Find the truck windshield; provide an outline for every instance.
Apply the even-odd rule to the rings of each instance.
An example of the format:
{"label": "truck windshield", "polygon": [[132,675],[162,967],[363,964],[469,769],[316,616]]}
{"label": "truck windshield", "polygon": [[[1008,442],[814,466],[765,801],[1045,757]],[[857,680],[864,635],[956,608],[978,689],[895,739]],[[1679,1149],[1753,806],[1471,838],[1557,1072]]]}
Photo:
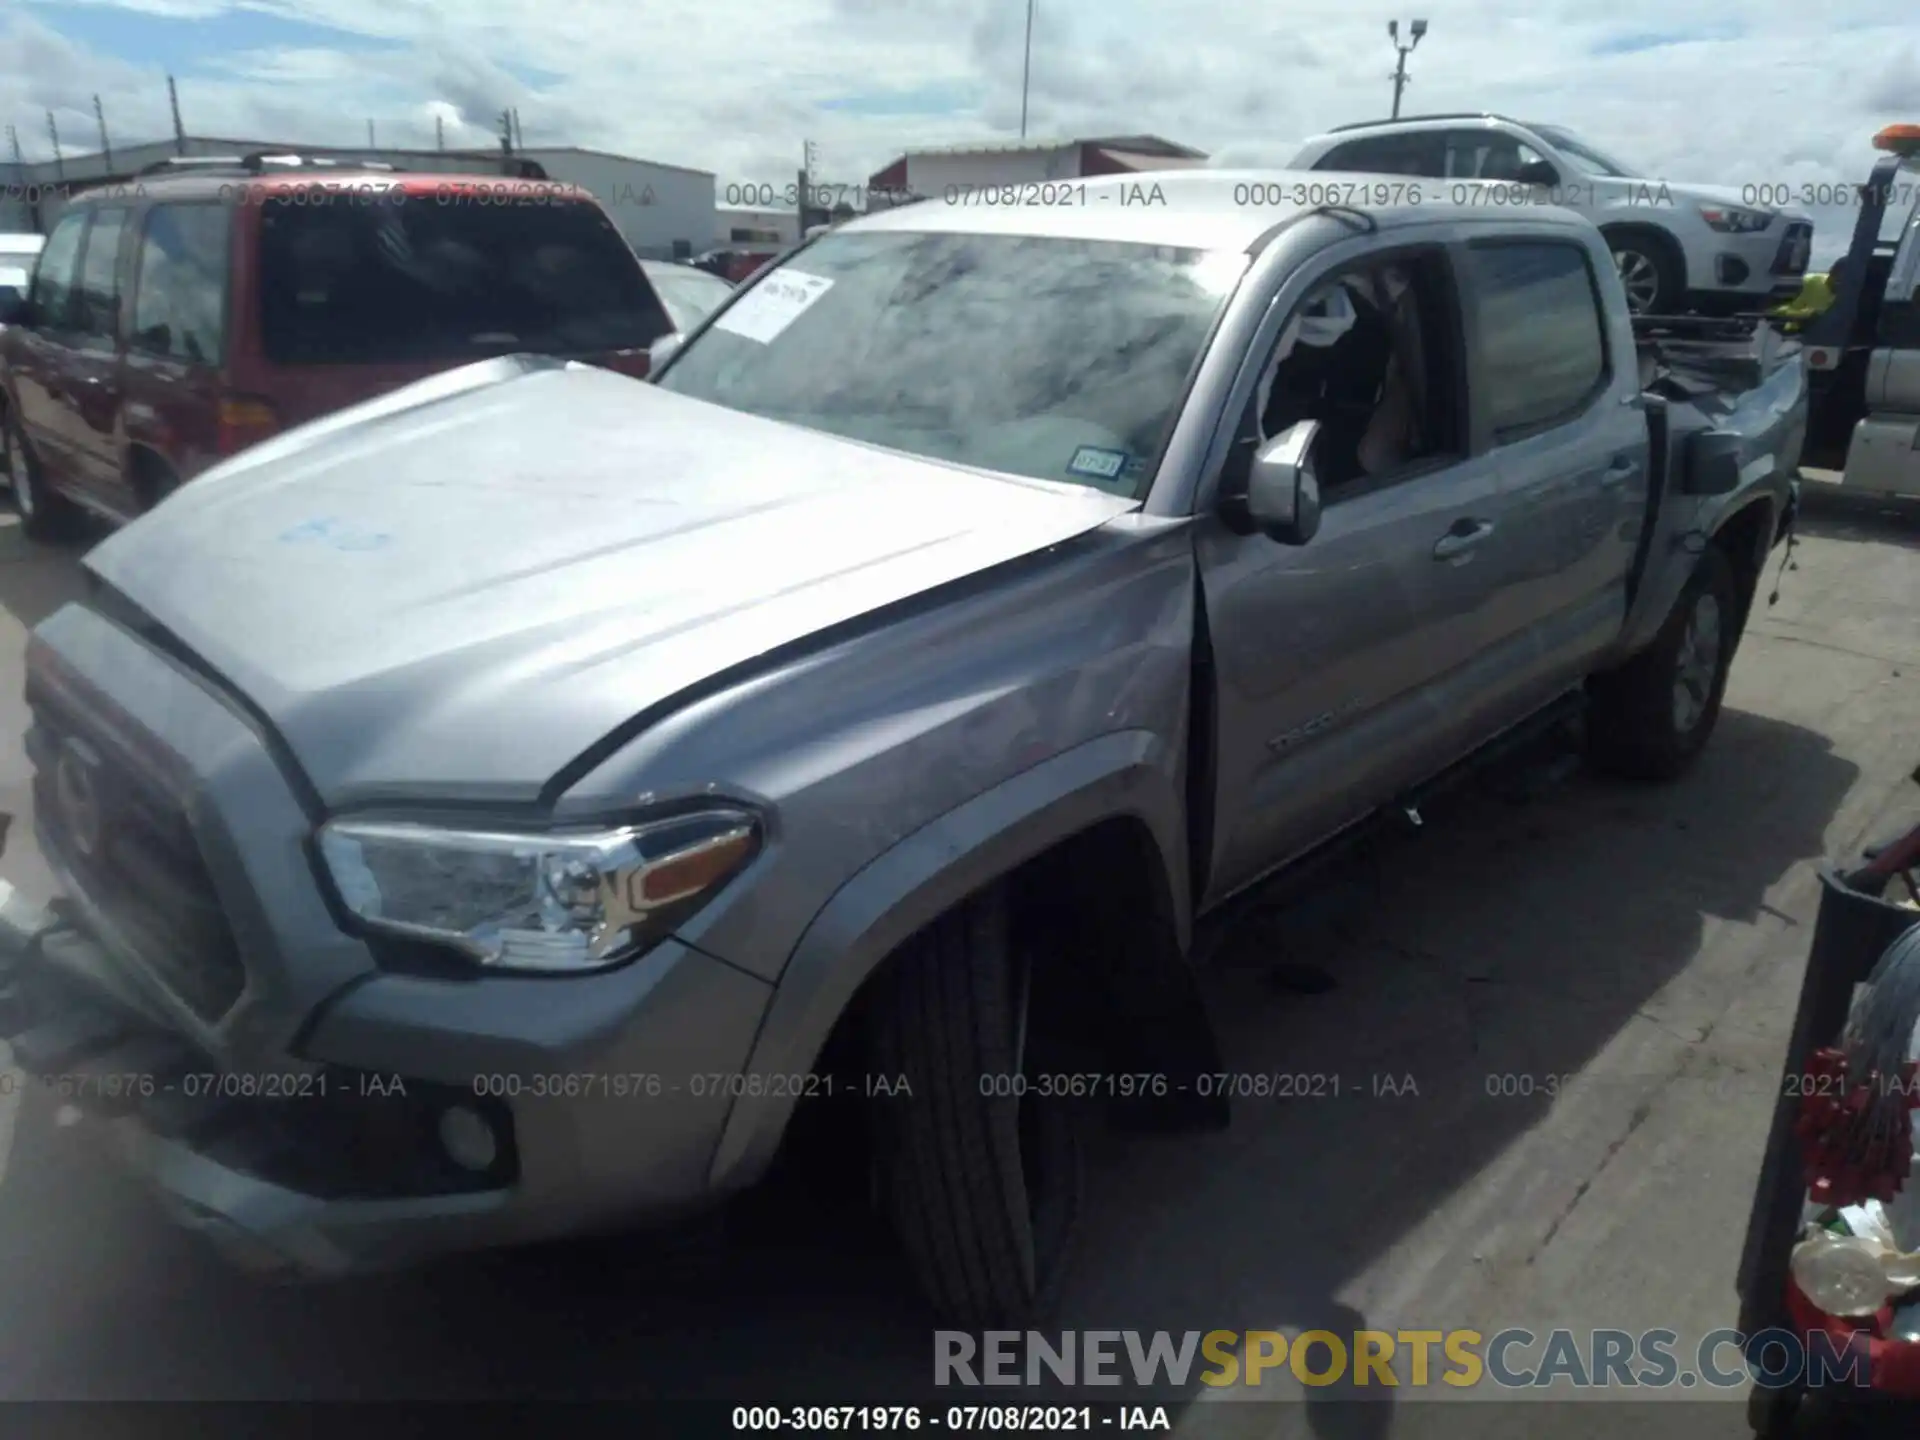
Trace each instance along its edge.
{"label": "truck windshield", "polygon": [[1571,158],[1589,173],[1605,177],[1630,178],[1639,173],[1609,157],[1560,127],[1541,125],[1531,127],[1543,138]]}
{"label": "truck windshield", "polygon": [[267,200],[261,213],[261,318],[263,347],[269,360],[282,364],[348,364],[475,359],[516,351],[580,354],[642,348],[673,327],[629,247],[597,205],[573,201],[498,205],[360,196],[325,204],[298,195]]}
{"label": "truck windshield", "polygon": [[662,388],[730,408],[915,454],[1045,480],[1086,485],[1140,499],[1183,403],[1191,370],[1247,262],[1244,254],[1096,240],[971,233],[872,231],[831,233],[756,281],[661,373]]}

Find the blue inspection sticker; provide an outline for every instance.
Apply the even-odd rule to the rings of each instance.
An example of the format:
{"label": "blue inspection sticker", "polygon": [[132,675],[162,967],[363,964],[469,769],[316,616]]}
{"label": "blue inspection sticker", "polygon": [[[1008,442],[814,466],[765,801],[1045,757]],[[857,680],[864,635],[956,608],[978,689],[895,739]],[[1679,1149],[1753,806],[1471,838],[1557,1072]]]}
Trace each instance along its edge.
{"label": "blue inspection sticker", "polygon": [[1117,479],[1126,467],[1129,458],[1125,452],[1083,445],[1074,454],[1068,468],[1069,473],[1105,480]]}

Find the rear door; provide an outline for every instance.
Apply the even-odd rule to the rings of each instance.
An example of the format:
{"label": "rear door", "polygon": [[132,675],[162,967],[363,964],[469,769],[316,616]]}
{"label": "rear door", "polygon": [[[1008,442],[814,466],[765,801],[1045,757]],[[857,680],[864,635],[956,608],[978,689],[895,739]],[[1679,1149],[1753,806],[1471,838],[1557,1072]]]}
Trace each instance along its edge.
{"label": "rear door", "polygon": [[1477,442],[1496,467],[1511,543],[1488,553],[1496,584],[1488,613],[1486,681],[1458,700],[1482,708],[1493,725],[1516,718],[1583,676],[1596,656],[1617,641],[1626,616],[1628,577],[1644,517],[1648,485],[1648,441],[1631,332],[1611,320],[1602,286],[1619,284],[1584,236],[1558,227],[1510,231],[1496,238],[1469,240],[1460,254]]}
{"label": "rear door", "polygon": [[134,296],[122,377],[126,439],[159,455],[178,480],[187,480],[218,458],[220,405],[227,340],[229,252],[235,209],[222,201],[157,203],[145,215],[133,264]]}
{"label": "rear door", "polygon": [[135,508],[126,482],[120,424],[121,402],[120,372],[124,261],[134,213],[130,207],[97,207],[84,241],[76,286],[74,343],[70,353],[69,426],[73,447],[73,477],[76,487],[120,515],[131,515]]}
{"label": "rear door", "polygon": [[65,483],[71,468],[72,441],[65,427],[69,353],[73,338],[74,287],[88,213],[78,209],[62,218],[51,233],[35,268],[30,293],[31,325],[11,328],[9,338],[11,388],[22,431],[50,480]]}

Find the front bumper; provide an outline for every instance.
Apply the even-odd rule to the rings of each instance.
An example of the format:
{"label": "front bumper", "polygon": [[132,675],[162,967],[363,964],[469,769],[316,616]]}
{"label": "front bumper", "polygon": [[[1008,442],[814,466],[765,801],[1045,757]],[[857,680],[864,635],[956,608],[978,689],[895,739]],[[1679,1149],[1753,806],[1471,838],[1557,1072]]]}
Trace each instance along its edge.
{"label": "front bumper", "polygon": [[[542,1043],[543,1016],[525,1011],[515,1034],[448,1029],[401,992],[367,984],[323,1015],[304,1054],[269,1074],[233,1071],[121,1002],[114,955],[80,925],[27,903],[9,888],[0,905],[0,1030],[29,1082],[108,1127],[124,1162],[149,1182],[169,1215],[250,1269],[328,1275],[408,1264],[442,1253],[514,1244],[625,1223],[667,1219],[708,1204],[707,1168],[730,1104],[726,1087],[691,1078],[736,1065],[749,1043],[766,989],[760,982],[678,945],[663,946],[635,965],[653,967],[660,1002],[645,1024],[627,1026],[589,1062],[569,1043]],[[497,1142],[495,1163],[475,1172],[456,1163],[439,1137],[438,1117],[452,1106],[483,1118]],[[419,1078],[425,1054],[451,1047],[469,1050],[474,1077],[464,1086]],[[685,1001],[722,1023],[690,1048]],[[729,990],[740,1025],[724,1024]],[[696,1059],[692,1047],[722,1058]]]}
{"label": "front bumper", "polygon": [[1751,235],[1734,235],[1703,231],[1710,264],[1706,274],[1696,277],[1694,288],[1725,293],[1790,298],[1801,290],[1811,254],[1812,223],[1794,220]]}

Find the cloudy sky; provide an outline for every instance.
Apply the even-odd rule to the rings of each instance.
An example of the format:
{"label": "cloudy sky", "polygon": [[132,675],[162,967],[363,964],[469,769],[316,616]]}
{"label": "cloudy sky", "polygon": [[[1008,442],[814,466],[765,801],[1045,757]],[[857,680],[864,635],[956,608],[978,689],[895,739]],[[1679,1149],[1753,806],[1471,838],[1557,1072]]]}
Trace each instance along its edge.
{"label": "cloudy sky", "polygon": [[[527,144],[569,143],[709,169],[725,181],[789,181],[810,139],[825,182],[856,183],[909,145],[1018,134],[1026,0],[348,0],[0,0],[0,121],[14,125],[28,160],[50,155],[44,112],[52,110],[68,152],[94,148],[93,95],[101,95],[116,142],[167,135],[166,74],[176,75],[190,133],[318,144],[362,144],[371,118],[380,143],[431,146],[438,115],[450,144],[484,144],[502,107],[517,107]],[[1920,22],[1912,0],[1611,0],[1537,0],[1503,9],[1480,0],[1433,0],[1421,10],[1433,27],[1411,60],[1407,111],[1485,108],[1570,125],[1655,178],[1793,186],[1865,178],[1873,130],[1893,120],[1920,120]],[[1346,0],[1036,0],[1029,126],[1035,136],[1149,131],[1204,148],[1225,164],[1280,163],[1315,130],[1386,113],[1393,55],[1384,27],[1393,10]],[[1824,250],[1844,244],[1844,213],[1821,215]]]}

